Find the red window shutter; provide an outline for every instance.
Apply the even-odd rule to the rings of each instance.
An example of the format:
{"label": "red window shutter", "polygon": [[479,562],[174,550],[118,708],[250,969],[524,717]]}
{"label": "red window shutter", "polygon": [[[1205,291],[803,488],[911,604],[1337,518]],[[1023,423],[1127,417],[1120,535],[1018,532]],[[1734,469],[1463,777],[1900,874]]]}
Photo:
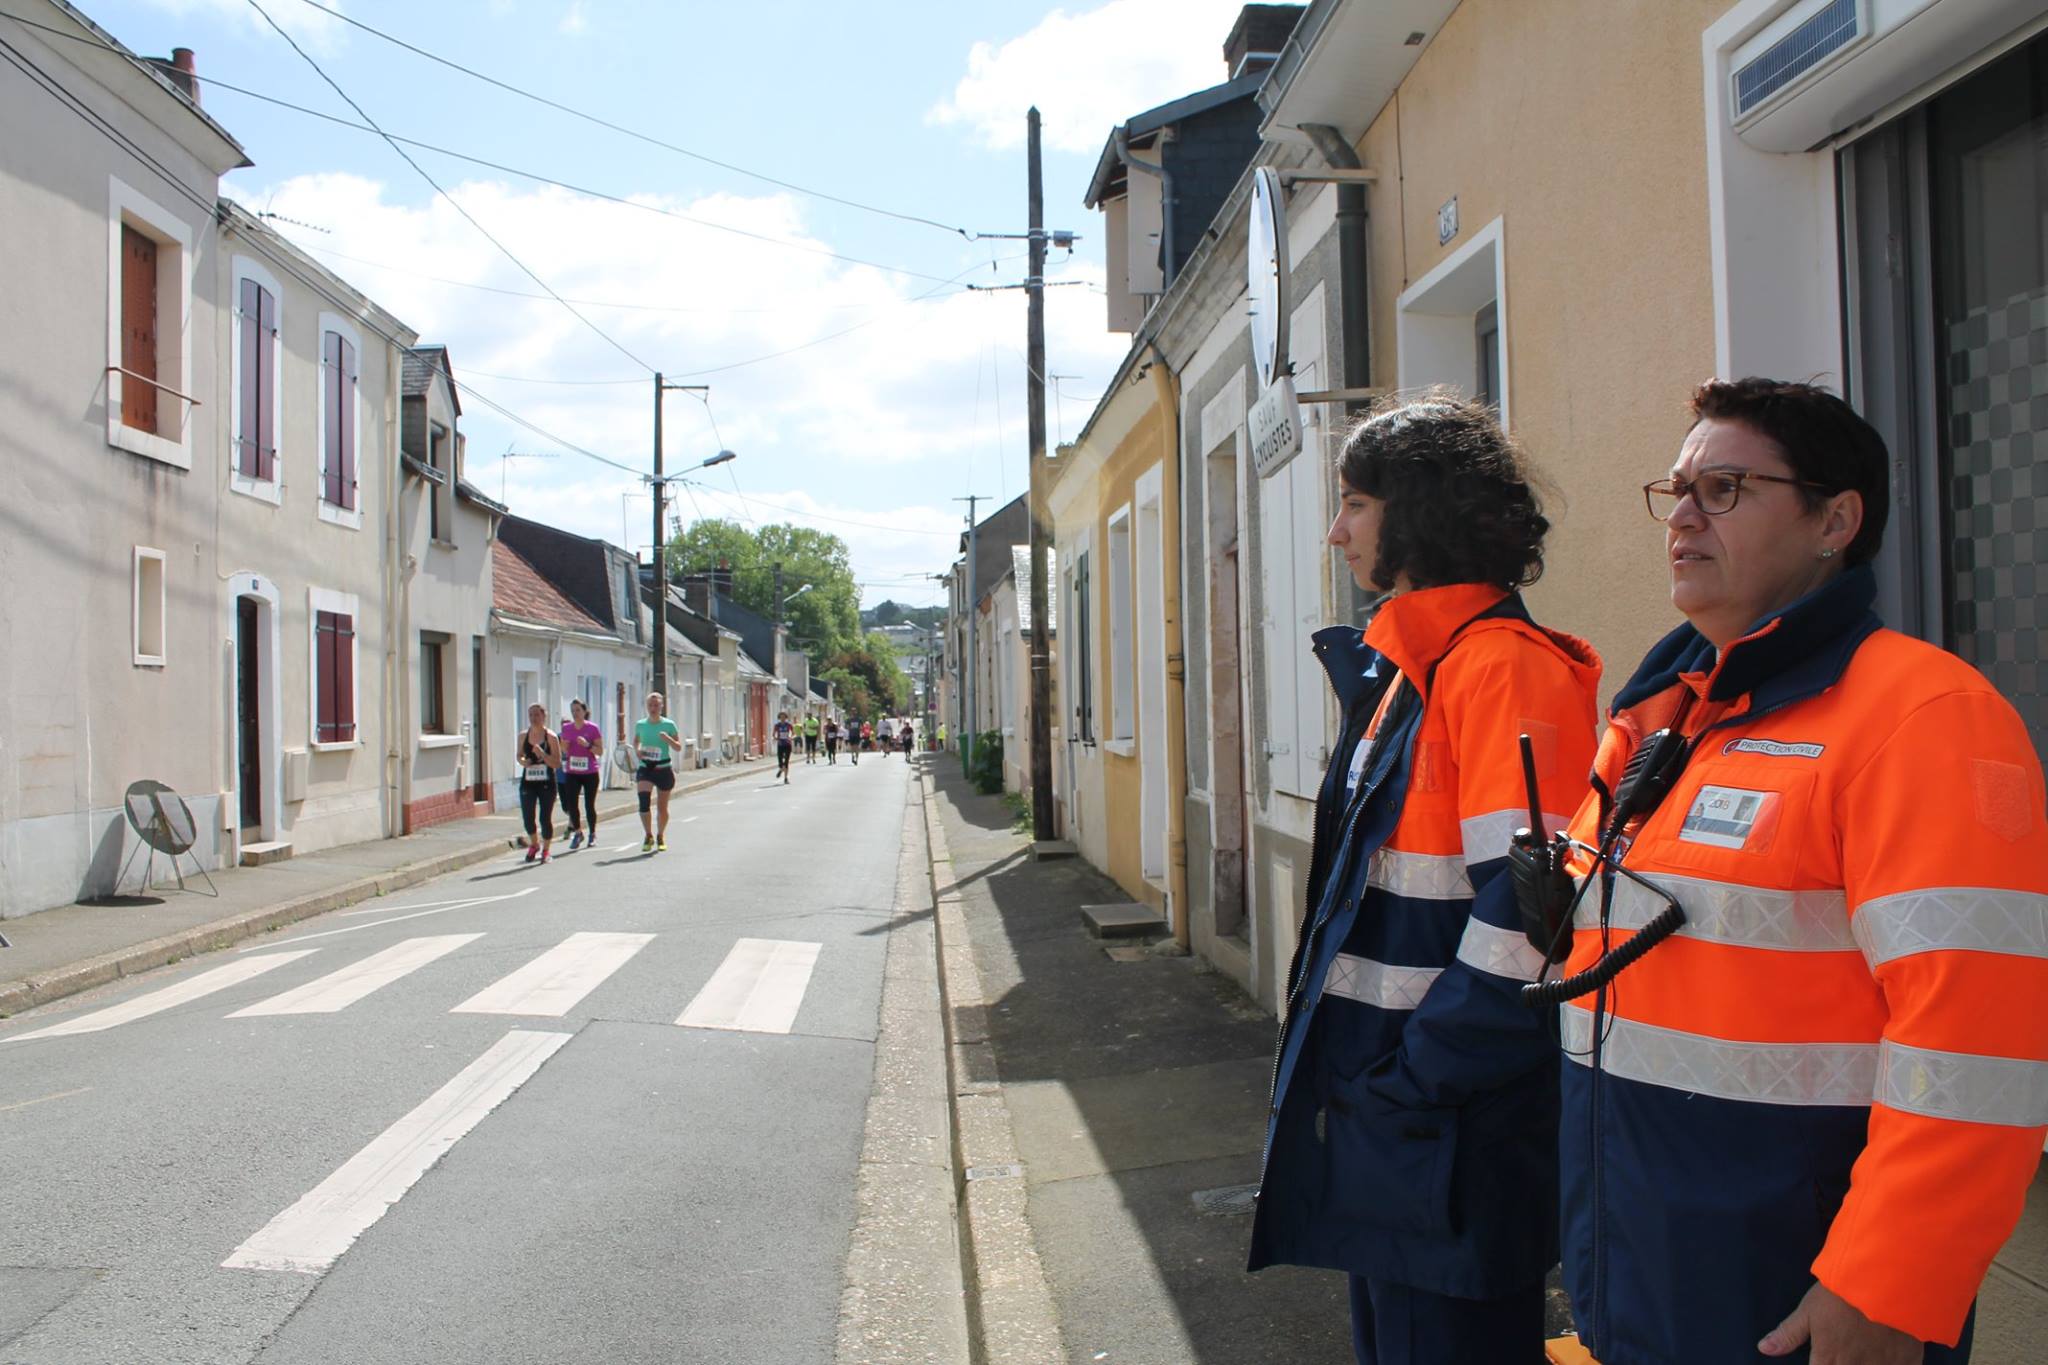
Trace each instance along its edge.
{"label": "red window shutter", "polygon": [[144,381],[158,379],[157,328],[157,243],[126,223],[122,229],[121,291],[122,323],[121,367],[138,378],[122,376],[122,424],[152,433],[158,431],[156,387]]}
{"label": "red window shutter", "polygon": [[315,616],[316,737],[321,742],[331,742],[335,727],[335,659],[337,648],[334,614],[320,610]]}
{"label": "red window shutter", "polygon": [[261,420],[260,390],[261,342],[258,297],[262,288],[253,280],[244,278],[239,283],[236,317],[238,401],[237,407],[236,470],[245,477],[261,478],[260,432]]}
{"label": "red window shutter", "polygon": [[338,338],[341,376],[339,395],[341,418],[341,507],[354,511],[357,506],[356,435],[357,360],[355,347],[346,339]]}
{"label": "red window shutter", "polygon": [[334,653],[336,663],[334,696],[335,740],[352,741],[355,737],[354,689],[355,638],[352,615],[335,614]]}
{"label": "red window shutter", "polygon": [[269,290],[257,286],[258,411],[255,436],[259,467],[256,477],[267,481],[275,478],[277,451],[279,439],[277,413],[278,364],[280,356],[277,300]]}

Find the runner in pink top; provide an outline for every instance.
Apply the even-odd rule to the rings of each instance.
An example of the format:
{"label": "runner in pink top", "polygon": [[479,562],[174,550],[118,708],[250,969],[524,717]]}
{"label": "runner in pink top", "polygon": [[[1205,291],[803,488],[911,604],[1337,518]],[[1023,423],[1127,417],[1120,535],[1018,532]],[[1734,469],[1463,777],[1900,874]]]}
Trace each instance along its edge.
{"label": "runner in pink top", "polygon": [[[602,729],[590,721],[588,708],[582,700],[572,701],[572,719],[562,727],[560,738],[563,750],[562,796],[564,809],[572,829],[570,847],[573,851],[587,840],[594,845],[597,829],[596,794],[598,789],[604,745]],[[583,808],[580,818],[577,803],[578,792],[582,796]]]}

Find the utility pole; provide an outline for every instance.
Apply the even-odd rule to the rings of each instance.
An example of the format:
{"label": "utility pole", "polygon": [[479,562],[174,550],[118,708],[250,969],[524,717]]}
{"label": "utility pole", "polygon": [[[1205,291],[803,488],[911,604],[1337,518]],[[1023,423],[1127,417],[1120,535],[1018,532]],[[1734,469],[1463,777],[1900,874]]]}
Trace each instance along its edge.
{"label": "utility pole", "polygon": [[1049,531],[1042,507],[1041,476],[1046,455],[1044,274],[1046,259],[1046,235],[1044,231],[1040,112],[1034,105],[1028,112],[1028,215],[1029,247],[1027,333],[1027,363],[1029,456],[1027,509],[1030,532],[1030,572],[1029,599],[1032,622],[1030,641],[1030,769],[1034,839],[1042,841],[1055,839],[1050,730],[1051,692],[1048,619],[1048,571]]}
{"label": "utility pole", "polygon": [[967,656],[962,662],[963,709],[964,714],[961,726],[961,742],[964,765],[971,771],[978,714],[975,709],[974,683],[978,664],[976,639],[978,606],[976,552],[978,534],[976,506],[982,495],[969,495],[953,499],[968,503],[967,592],[965,602],[967,621]]}
{"label": "utility pole", "polygon": [[[663,395],[668,390],[709,391],[708,385],[665,384],[661,372],[654,373],[653,471],[652,480],[652,561],[655,598],[653,609],[652,672],[651,692],[667,693],[666,655],[667,627],[666,618],[666,594],[668,579],[665,563],[664,495],[665,491],[663,428]],[[709,463],[730,458],[728,452],[722,452]]]}

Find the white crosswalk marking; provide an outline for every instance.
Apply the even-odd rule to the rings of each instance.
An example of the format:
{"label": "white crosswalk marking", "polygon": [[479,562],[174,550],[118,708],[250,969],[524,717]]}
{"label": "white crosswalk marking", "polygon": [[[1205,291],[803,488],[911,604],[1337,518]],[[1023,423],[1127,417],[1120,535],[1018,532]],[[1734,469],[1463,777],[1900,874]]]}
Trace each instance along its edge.
{"label": "white crosswalk marking", "polygon": [[580,932],[572,935],[554,948],[455,1007],[451,1012],[548,1016],[561,1016],[653,939],[653,934]]}
{"label": "white crosswalk marking", "polygon": [[235,1250],[222,1267],[317,1274],[329,1267],[463,1136],[532,1076],[573,1035],[514,1030]]}
{"label": "white crosswalk marking", "polygon": [[153,992],[138,996],[121,1004],[15,1037],[15,1041],[97,1032],[153,1015],[255,978],[275,968],[309,955],[316,950],[302,950],[257,957],[246,957]]}
{"label": "white crosswalk marking", "polygon": [[689,1027],[786,1034],[791,1031],[822,947],[819,943],[779,941],[744,938],[739,940],[714,974],[676,1022]]}
{"label": "white crosswalk marking", "polygon": [[229,1018],[338,1012],[384,986],[483,936],[479,933],[410,938],[376,954],[276,996],[232,1013]]}

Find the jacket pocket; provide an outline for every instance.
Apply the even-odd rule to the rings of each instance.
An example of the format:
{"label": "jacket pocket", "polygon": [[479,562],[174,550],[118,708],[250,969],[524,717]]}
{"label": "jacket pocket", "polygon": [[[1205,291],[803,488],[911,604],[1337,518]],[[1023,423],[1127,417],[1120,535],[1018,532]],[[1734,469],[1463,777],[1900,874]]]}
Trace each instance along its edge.
{"label": "jacket pocket", "polygon": [[1391,1107],[1368,1090],[1362,1075],[1350,1080],[1335,1080],[1329,1097],[1324,1132],[1325,1189],[1332,1213],[1341,1218],[1411,1235],[1446,1237],[1454,1234],[1451,1193],[1458,1133],[1458,1111],[1446,1108],[1407,1109]]}

